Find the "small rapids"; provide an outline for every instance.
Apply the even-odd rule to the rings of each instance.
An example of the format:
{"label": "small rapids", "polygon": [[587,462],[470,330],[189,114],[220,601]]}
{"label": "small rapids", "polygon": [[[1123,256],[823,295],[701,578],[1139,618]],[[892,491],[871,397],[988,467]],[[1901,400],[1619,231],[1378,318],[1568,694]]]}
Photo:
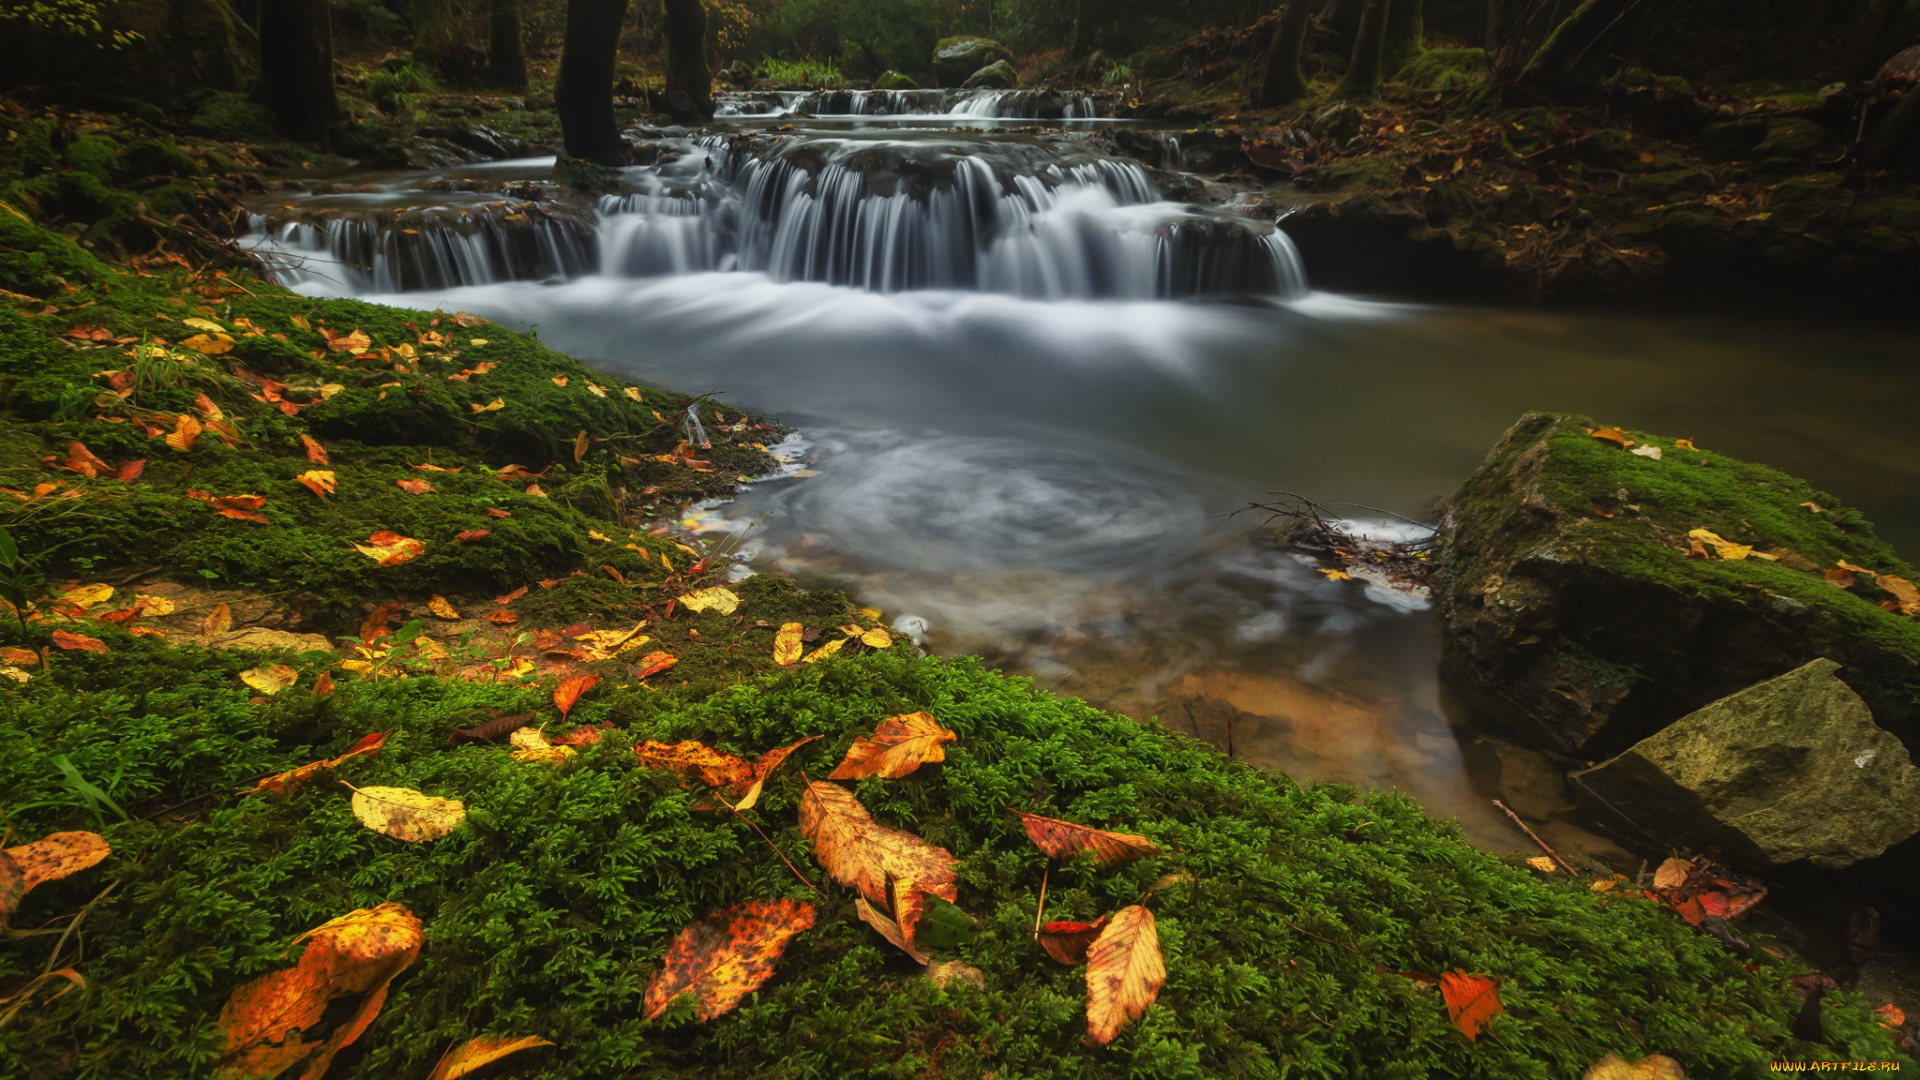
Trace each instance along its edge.
{"label": "small rapids", "polygon": [[817,117],[942,117],[962,121],[973,119],[1059,120],[1069,121],[1099,119],[1110,114],[1109,104],[1093,94],[1019,90],[848,90],[741,92],[720,95],[716,102],[717,119]]}
{"label": "small rapids", "polygon": [[[1271,224],[1166,200],[1143,165],[1033,138],[921,138],[752,132],[656,140],[653,163],[621,169],[620,190],[587,207],[571,207],[548,192],[544,201],[435,200],[433,190],[416,190],[408,206],[294,202],[258,216],[245,244],[288,284],[328,293],[406,292],[520,281],[560,281],[595,275],[636,278],[711,272],[758,272],[777,282],[812,282],[886,293],[933,289],[997,293],[1035,299],[1175,299],[1248,296],[1295,298],[1306,293],[1305,277],[1289,240]],[[1010,98],[976,94],[961,103],[979,106]]]}

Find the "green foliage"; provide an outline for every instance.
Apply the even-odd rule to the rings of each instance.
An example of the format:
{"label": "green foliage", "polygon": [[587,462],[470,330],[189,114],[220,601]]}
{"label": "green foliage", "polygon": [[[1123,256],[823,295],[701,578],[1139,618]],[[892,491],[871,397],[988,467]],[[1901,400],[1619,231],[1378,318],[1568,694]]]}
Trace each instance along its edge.
{"label": "green foliage", "polygon": [[138,33],[117,28],[109,30],[101,23],[101,15],[110,5],[102,0],[8,0],[0,5],[0,24],[15,23],[27,28],[87,42],[98,47],[121,49],[141,39]]}
{"label": "green foliage", "polygon": [[276,138],[271,113],[264,107],[248,100],[245,95],[234,93],[216,93],[208,96],[191,118],[190,127],[201,134],[228,141],[252,143],[269,142]]}
{"label": "green foliage", "polygon": [[839,68],[832,59],[823,60],[808,56],[798,60],[789,60],[768,56],[762,60],[756,71],[759,77],[770,80],[782,85],[800,85],[830,88],[838,85],[843,81]]}
{"label": "green foliage", "polygon": [[1117,61],[1112,61],[1102,77],[1102,85],[1109,86],[1123,86],[1131,84],[1135,77],[1132,67]]}
{"label": "green foliage", "polygon": [[871,78],[889,69],[923,77],[929,74],[934,43],[946,29],[946,13],[920,0],[784,0],[769,11],[762,22],[747,38],[747,47],[769,56],[804,56],[830,59],[840,73]]}
{"label": "green foliage", "polygon": [[1471,86],[1482,79],[1490,67],[1485,49],[1473,48],[1453,49],[1428,49],[1409,58],[1394,77],[1395,81],[1420,89],[1451,91]]}
{"label": "green foliage", "polygon": [[437,83],[430,71],[423,67],[410,63],[393,70],[376,70],[367,76],[364,86],[366,93],[383,112],[409,114],[415,111],[422,96],[437,89]]}

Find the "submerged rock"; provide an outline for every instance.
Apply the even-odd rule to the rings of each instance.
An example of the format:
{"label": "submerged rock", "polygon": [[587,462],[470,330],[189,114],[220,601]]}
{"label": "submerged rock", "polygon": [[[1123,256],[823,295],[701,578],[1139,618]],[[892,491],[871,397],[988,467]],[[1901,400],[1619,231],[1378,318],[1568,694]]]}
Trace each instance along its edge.
{"label": "submerged rock", "polygon": [[935,48],[932,65],[941,86],[956,86],[971,75],[997,62],[1013,60],[1011,52],[994,39],[971,36],[959,36],[941,40]]}
{"label": "submerged rock", "polygon": [[[1446,677],[1471,708],[1510,730],[1521,742],[1588,759],[1615,754],[1704,705],[1822,657],[1830,657],[1884,726],[1912,746],[1920,735],[1920,624],[1875,577],[1892,584],[1916,578],[1857,512],[1785,473],[1639,432],[1618,433],[1649,457],[1590,434],[1600,426],[1585,417],[1531,413],[1516,424],[1445,508],[1435,592],[1446,624]],[[1688,557],[1696,528],[1751,551],[1700,545],[1700,557]],[[1842,559],[1871,572],[1824,577]]]}
{"label": "submerged rock", "polygon": [[1013,89],[1018,87],[1018,75],[1014,68],[1005,60],[999,60],[976,71],[961,84],[963,89]]}
{"label": "submerged rock", "polygon": [[1803,862],[1819,869],[1838,869],[1882,854],[1888,847],[1920,832],[1920,773],[1899,741],[1876,725],[1866,703],[1835,675],[1841,665],[1823,658],[1722,699],[1692,713],[1602,765],[1573,775],[1576,784],[1597,799],[1596,813],[1618,813],[1672,841],[1698,848],[1717,847],[1747,866],[1777,868]]}

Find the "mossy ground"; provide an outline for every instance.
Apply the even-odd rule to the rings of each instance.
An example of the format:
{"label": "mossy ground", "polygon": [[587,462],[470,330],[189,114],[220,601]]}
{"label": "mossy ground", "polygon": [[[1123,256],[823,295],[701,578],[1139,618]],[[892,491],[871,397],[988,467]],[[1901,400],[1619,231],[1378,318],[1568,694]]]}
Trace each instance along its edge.
{"label": "mossy ground", "polygon": [[[1772,1058],[1896,1060],[1891,1040],[1854,996],[1832,999],[1825,1046],[1795,1043],[1785,961],[1734,957],[1651,903],[1550,878],[1478,851],[1405,798],[1260,774],[1187,737],[1045,694],[965,660],[925,659],[901,643],[780,671],[769,657],[774,624],[870,624],[843,597],[760,576],[739,584],[740,610],[690,615],[667,604],[720,569],[643,525],[769,464],[752,418],[698,403],[715,449],[678,456],[680,398],[607,379],[521,335],[440,315],[294,297],[256,279],[161,262],[114,269],[19,214],[0,214],[22,241],[0,254],[14,293],[0,312],[0,474],[5,526],[63,583],[180,581],[258,598],[281,625],[338,634],[390,600],[410,614],[438,593],[471,610],[514,610],[523,620],[497,638],[448,641],[453,661],[402,651],[377,672],[343,668],[341,652],[214,650],[50,611],[3,643],[41,649],[57,626],[101,637],[107,653],[52,650],[0,696],[0,803],[12,844],[64,829],[99,828],[115,848],[105,864],[30,893],[12,928],[75,932],[11,938],[0,947],[0,992],[10,993],[55,957],[87,978],[88,990],[36,996],[0,1030],[0,1078],[208,1076],[222,1048],[216,1014],[235,986],[280,967],[295,936],[350,909],[397,901],[425,920],[429,944],[367,1034],[333,1065],[333,1077],[424,1077],[446,1045],[476,1034],[541,1034],[557,1046],[511,1059],[503,1071],[524,1076],[1575,1076],[1604,1052],[1671,1054],[1699,1076],[1759,1075]],[[960,860],[960,906],[979,921],[979,937],[947,955],[982,969],[983,986],[937,986],[872,934],[807,854],[794,817],[803,771],[820,776],[881,717],[923,708],[959,734],[944,763],[856,789],[878,819],[948,847]],[[733,1013],[705,1025],[637,1020],[647,982],[668,942],[690,920],[751,897],[810,895],[742,821],[692,810],[697,795],[632,757],[638,739],[700,738],[745,755],[820,734],[771,784],[753,816],[822,890],[819,924],[793,944],[772,981]],[[1108,874],[1072,864],[1050,878],[1049,912],[1087,919],[1152,893],[1170,978],[1155,1007],[1106,1049],[1086,1046],[1082,972],[1046,960],[1029,937],[1044,865],[1005,808],[1014,806],[1148,835],[1169,853]],[[645,680],[622,658],[587,663],[605,678],[564,724],[612,724],[602,741],[560,765],[519,763],[501,745],[447,745],[450,730],[521,712],[556,730],[552,664],[515,675],[503,650],[544,647],[512,634],[598,620],[645,627],[681,664]],[[343,778],[464,799],[470,814],[450,837],[410,846],[361,828],[341,787],[324,781],[288,799],[233,795],[251,778],[336,753],[370,731],[391,732],[380,755],[344,767]],[[1507,1012],[1475,1043],[1454,1030],[1436,991],[1399,973],[1458,969],[1498,977]],[[208,413],[198,394],[219,408],[234,445],[210,431],[184,451],[145,430]],[[385,528],[425,541],[418,559],[382,568],[350,546]],[[322,500],[293,480],[309,468],[301,434],[326,445],[339,490]],[[63,469],[73,441],[115,466],[146,460],[141,476],[124,482]],[[265,496],[265,523],[221,517],[189,491]],[[274,661],[297,668],[295,688],[263,697],[238,673]],[[212,357],[183,346],[192,317],[224,326],[233,349]],[[366,333],[366,348],[336,352],[321,331]],[[128,396],[114,388],[145,346]],[[438,490],[414,496],[394,483],[415,478]],[[67,778],[62,761],[113,805]]]}

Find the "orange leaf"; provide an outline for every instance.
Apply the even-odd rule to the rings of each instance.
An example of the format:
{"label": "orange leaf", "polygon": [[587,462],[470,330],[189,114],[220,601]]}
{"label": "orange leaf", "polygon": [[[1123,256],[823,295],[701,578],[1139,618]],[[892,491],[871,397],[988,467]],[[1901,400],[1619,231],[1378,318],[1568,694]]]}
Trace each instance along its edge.
{"label": "orange leaf", "polygon": [[508,604],[526,595],[528,591],[528,586],[523,585],[511,592],[500,597],[495,598],[495,603],[503,605]]}
{"label": "orange leaf", "polygon": [[1143,836],[1096,829],[1056,819],[1009,809],[1021,818],[1028,834],[1037,847],[1051,857],[1067,861],[1083,850],[1092,853],[1097,867],[1104,869],[1161,853],[1159,848]]}
{"label": "orange leaf", "polygon": [[664,651],[656,651],[642,657],[634,673],[635,679],[644,679],[661,672],[677,664],[677,657]]}
{"label": "orange leaf", "polygon": [[510,610],[501,609],[491,612],[485,617],[488,621],[500,625],[511,625],[517,622],[519,618],[518,614]]}
{"label": "orange leaf", "polygon": [[224,412],[203,391],[201,393],[196,394],[195,405],[209,421],[218,421],[224,419]]}
{"label": "orange leaf", "polygon": [[554,1045],[549,1041],[537,1036],[516,1037],[485,1037],[472,1039],[452,1050],[436,1065],[428,1080],[457,1080],[482,1067],[516,1052],[537,1047]]}
{"label": "orange leaf", "polygon": [[1155,1000],[1166,978],[1154,917],[1146,907],[1136,904],[1118,910],[1087,949],[1088,1031],[1095,1044],[1108,1044],[1128,1022],[1142,1016]]}
{"label": "orange leaf", "polygon": [[468,544],[484,541],[490,534],[490,530],[483,529],[458,532],[455,538],[457,543]]}
{"label": "orange leaf", "polygon": [[130,482],[139,478],[142,474],[146,463],[145,459],[139,459],[125,463],[115,473],[115,479],[122,482]]}
{"label": "orange leaf", "polygon": [[[32,843],[6,849],[0,854],[19,875],[19,890],[14,899],[44,882],[63,879],[99,863],[111,852],[110,846],[104,838],[92,832],[56,832]],[[6,907],[7,891],[0,887],[0,926],[4,924],[11,910]]]}
{"label": "orange leaf", "polygon": [[172,448],[184,452],[191,452],[203,429],[199,421],[186,414],[181,414],[175,418],[175,430],[165,437],[165,443]]}
{"label": "orange leaf", "polygon": [[[371,757],[383,747],[386,732],[377,732],[364,737],[346,752],[337,757],[314,762],[261,780],[256,786],[238,794],[266,793],[276,795],[290,795],[321,774],[336,769],[342,764],[357,757]],[[331,679],[327,679],[327,691],[331,692]],[[316,684],[316,694],[320,690]],[[328,678],[324,672],[322,678]]]}
{"label": "orange leaf", "polygon": [[1469,974],[1463,971],[1454,971],[1441,974],[1441,989],[1452,1021],[1470,1041],[1476,1040],[1479,1033],[1486,1028],[1492,1019],[1504,1011],[1497,993],[1497,981],[1489,977]]}
{"label": "orange leaf", "polygon": [[868,902],[865,897],[855,897],[855,913],[886,940],[900,949],[919,964],[926,965],[931,959],[930,955],[915,948],[908,942],[896,922],[886,914]]}
{"label": "orange leaf", "polygon": [[332,471],[310,470],[296,477],[297,481],[321,498],[333,493],[336,487],[335,475]]}
{"label": "orange leaf", "polygon": [[326,340],[329,350],[337,352],[358,352],[367,350],[371,345],[371,340],[365,333],[357,329],[346,335],[338,335],[322,327],[321,333]]}
{"label": "orange leaf", "polygon": [[314,464],[323,465],[328,464],[328,455],[324,446],[309,435],[302,434],[300,437],[306,452],[307,459]]}
{"label": "orange leaf", "polygon": [[367,544],[354,544],[360,553],[376,560],[377,565],[384,567],[402,564],[413,559],[426,549],[424,542],[386,530],[382,530],[371,535]]}
{"label": "orange leaf", "polygon": [[668,744],[648,739],[633,751],[644,766],[674,770],[693,777],[712,787],[728,787],[743,786],[754,780],[755,766],[740,757],[715,749],[693,739]]}
{"label": "orange leaf", "polygon": [[553,694],[553,699],[564,719],[581,696],[602,680],[598,674],[580,674],[562,681],[556,688]]}
{"label": "orange leaf", "polygon": [[434,493],[435,489],[429,481],[422,479],[403,479],[395,481],[396,485],[410,494],[419,495]]}
{"label": "orange leaf", "polygon": [[1588,434],[1596,439],[1612,443],[1624,449],[1635,445],[1634,441],[1621,429],[1611,426],[1605,426],[1595,429],[1589,430]]}
{"label": "orange leaf", "polygon": [[942,743],[958,739],[954,732],[940,726],[933,716],[924,711],[887,718],[879,723],[872,738],[858,737],[850,747],[845,758],[828,779],[858,779],[870,777],[898,778],[913,773],[921,764],[945,760]]}
{"label": "orange leaf", "polygon": [[69,441],[69,459],[62,468],[93,478],[110,471],[110,467],[78,441]]}
{"label": "orange leaf", "polygon": [[1899,612],[1906,615],[1920,615],[1920,590],[1911,582],[1904,578],[1892,575],[1879,575],[1874,578],[1876,584],[1893,595]]}
{"label": "orange leaf", "polygon": [[1039,942],[1048,955],[1062,964],[1077,965],[1085,959],[1088,949],[1099,936],[1106,924],[1108,918],[1104,917],[1091,924],[1075,921],[1049,921],[1040,931]]}
{"label": "orange leaf", "polygon": [[498,508],[487,508],[488,515],[497,519],[505,519],[511,517],[511,512]]}
{"label": "orange leaf", "polygon": [[822,781],[811,781],[801,801],[801,828],[823,866],[841,883],[854,888],[875,905],[890,905],[908,946],[912,946],[916,927],[930,894],[952,902],[957,898],[955,869],[958,863],[949,852],[912,834],[877,824],[853,795],[837,785]]}
{"label": "orange leaf", "polygon": [[577,435],[573,445],[573,454],[576,462],[584,458],[589,448],[589,435],[583,428]]}
{"label": "orange leaf", "polygon": [[100,639],[63,630],[53,630],[52,639],[55,646],[63,650],[79,650],[93,653],[106,654],[112,650]]}
{"label": "orange leaf", "polygon": [[1903,1026],[1906,1021],[1905,1012],[1890,1002],[1874,1010],[1881,1019],[1879,1022],[1881,1026],[1891,1029],[1897,1029]]}
{"label": "orange leaf", "polygon": [[696,1002],[695,1019],[704,1021],[726,1013],[773,975],[774,967],[791,938],[814,925],[815,912],[810,902],[790,900],[755,900],[720,911],[686,928],[676,937],[665,955],[663,968],[651,981],[645,999],[645,1019],[656,1019],[681,994],[692,994]]}

